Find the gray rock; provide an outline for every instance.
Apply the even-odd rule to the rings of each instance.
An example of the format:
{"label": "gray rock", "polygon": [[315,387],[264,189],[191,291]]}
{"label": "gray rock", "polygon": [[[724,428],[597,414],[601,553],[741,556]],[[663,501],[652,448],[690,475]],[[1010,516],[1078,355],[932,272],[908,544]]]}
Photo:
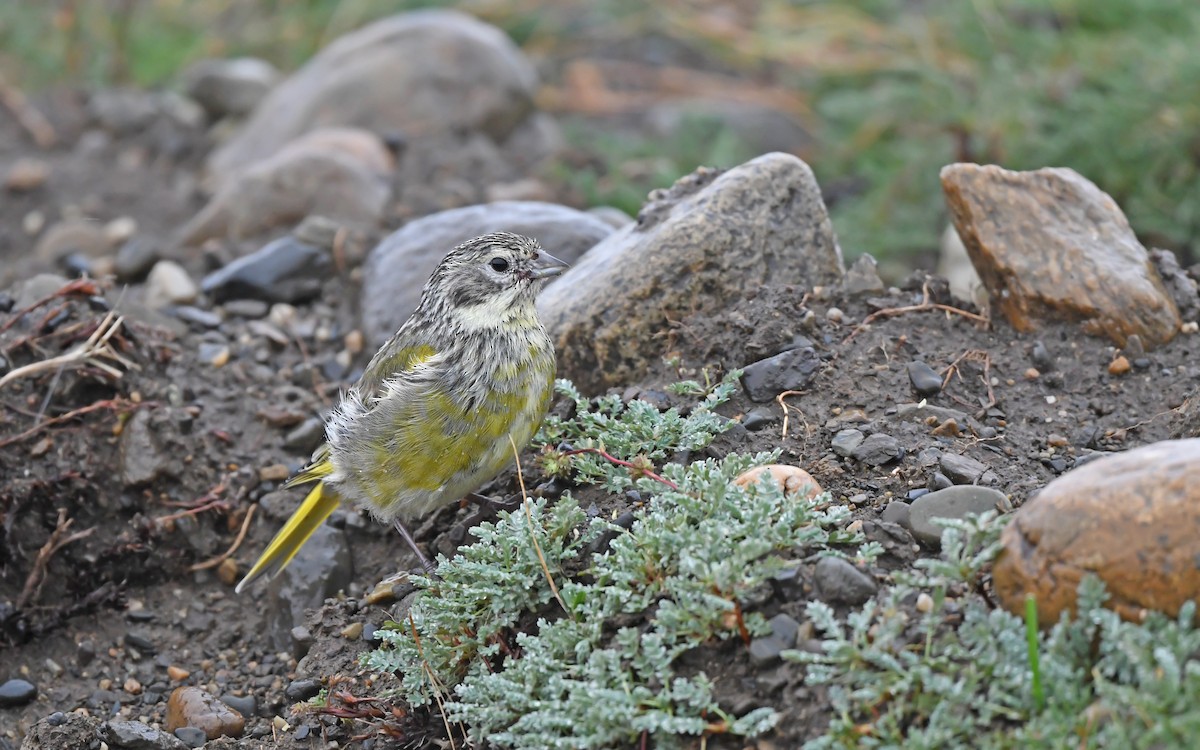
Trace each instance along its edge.
{"label": "gray rock", "polygon": [[749,410],[745,415],[741,423],[745,429],[752,432],[761,430],[780,421],[778,415],[770,409],[765,407],[760,407]]}
{"label": "gray rock", "polygon": [[0,708],[22,706],[34,700],[38,694],[37,686],[26,680],[15,678],[6,681],[0,685]]}
{"label": "gray rock", "polygon": [[225,693],[220,696],[220,701],[236,711],[248,720],[257,714],[257,701],[254,695],[241,696],[237,696],[230,693]]}
{"label": "gray rock", "polygon": [[910,517],[911,509],[909,504],[901,501],[890,501],[881,513],[881,520],[888,523],[894,523],[906,528],[911,529],[911,524]]}
{"label": "gray rock", "polygon": [[138,409],[125,425],[121,435],[118,456],[118,464],[122,485],[127,489],[148,484],[169,473],[170,455],[167,451],[167,447],[156,433],[152,423],[153,415],[149,409]]}
{"label": "gray rock", "polygon": [[852,428],[847,428],[838,431],[835,435],[831,442],[831,449],[838,455],[844,457],[850,457],[857,448],[861,445],[864,440],[864,434],[859,430]]}
{"label": "gray rock", "polygon": [[816,593],[823,601],[854,606],[864,603],[877,592],[878,586],[874,579],[843,558],[830,556],[821,558],[817,563],[814,572],[814,581]]}
{"label": "gray rock", "polygon": [[123,750],[185,750],[188,746],[175,736],[137,721],[128,721],[110,720],[103,725],[100,732],[110,745]]}
{"label": "gray rock", "polygon": [[303,701],[313,697],[319,693],[321,687],[319,680],[309,678],[292,681],[285,689],[285,695],[289,700],[296,701]]}
{"label": "gray rock", "polygon": [[88,100],[88,110],[96,122],[105,130],[115,135],[126,135],[143,130],[153,122],[160,110],[158,98],[152,92],[136,88],[102,88],[91,94]]}
{"label": "gray rock", "polygon": [[160,258],[160,251],[156,244],[140,238],[133,238],[123,244],[117,252],[114,261],[114,267],[118,280],[125,282],[134,282],[143,279]]}
{"label": "gray rock", "polygon": [[1053,371],[1056,365],[1055,358],[1050,353],[1045,345],[1042,341],[1036,341],[1033,346],[1030,352],[1030,357],[1033,363],[1043,372],[1048,372]]}
{"label": "gray rock", "polygon": [[870,255],[864,253],[855,260],[847,270],[844,283],[845,291],[852,295],[880,292],[884,290],[885,286],[877,271],[877,261]]}
{"label": "gray rock", "polygon": [[501,144],[532,114],[538,82],[535,69],[504,32],[462,13],[442,10],[425,10],[393,16],[373,23],[336,39],[295,73],[273,88],[254,110],[244,128],[211,155],[208,166],[217,181],[271,155],[295,137],[319,127],[353,126],[379,133],[404,133],[411,142],[443,132],[478,132]]}
{"label": "gray rock", "polygon": [[181,245],[196,245],[213,238],[241,238],[295,222],[314,214],[353,226],[374,230],[381,220],[391,195],[391,177],[395,169],[395,159],[379,136],[365,130],[350,128],[320,128],[301,136],[266,158],[220,181],[210,202],[178,231],[175,241]]}
{"label": "gray rock", "polygon": [[980,461],[960,454],[946,453],[940,457],[939,462],[942,472],[956,484],[974,484],[979,482],[985,473],[989,470],[987,465]]}
{"label": "gray rock", "polygon": [[352,578],[352,560],[349,545],[344,532],[327,525],[318,528],[292,561],[269,583],[267,606],[268,616],[267,627],[274,649],[282,651],[292,652],[292,628],[303,623],[306,610],[319,607],[323,601],[348,586]]}
{"label": "gray rock", "polygon": [[183,87],[186,94],[200,105],[214,119],[230,115],[239,116],[247,114],[261,101],[280,78],[278,70],[268,62],[257,58],[246,57],[233,59],[205,59],[192,64],[182,74]]}
{"label": "gray rock", "polygon": [[362,305],[364,331],[372,347],[384,343],[415,308],[428,277],[447,252],[468,239],[494,231],[507,231],[536,238],[549,253],[571,264],[614,231],[611,226],[593,215],[556,204],[528,201],[512,201],[478,205],[444,211],[412,221],[382,241],[369,255],[364,270]]}
{"label": "gray rock", "polygon": [[811,342],[804,340],[803,345],[746,366],[741,379],[742,385],[751,400],[761,402],[774,400],[782,391],[802,389],[810,384],[820,370],[821,360]]}
{"label": "gray rock", "polygon": [[1148,253],[1169,294],[1174,301],[1184,321],[1194,321],[1200,318],[1200,286],[1183,271],[1175,254],[1168,250],[1153,248]]}
{"label": "gray rock", "polygon": [[68,279],[60,275],[48,273],[44,274],[38,274],[28,279],[16,282],[11,288],[11,295],[13,299],[12,309],[17,310],[23,309],[56,292],[68,283]]}
{"label": "gray rock", "polygon": [[50,227],[39,239],[34,251],[36,258],[44,264],[56,264],[68,256],[77,255],[91,259],[106,255],[112,246],[102,224],[82,219],[61,221]]}
{"label": "gray rock", "polygon": [[178,262],[167,260],[160,260],[152,268],[147,278],[144,293],[144,300],[147,307],[158,311],[173,305],[183,305],[193,302],[199,294],[199,289],[186,270]]}
{"label": "gray rock", "polygon": [[205,277],[201,284],[201,289],[217,303],[237,299],[251,299],[271,303],[280,302],[295,303],[310,300],[319,295],[322,284],[332,269],[333,264],[329,253],[322,249],[300,242],[288,235],[270,243],[259,250],[232,262]]}
{"label": "gray rock", "polygon": [[314,417],[306,420],[287,433],[284,439],[284,447],[290,450],[299,452],[308,455],[321,443],[325,436],[325,426],[323,421]]}
{"label": "gray rock", "polygon": [[905,453],[896,438],[885,433],[876,433],[867,437],[850,453],[854,459],[872,466],[880,466],[901,459]]}
{"label": "gray rock", "polygon": [[767,282],[809,285],[837,283],[843,274],[841,254],[813,172],[802,160],[788,154],[771,153],[724,172],[702,169],[677,181],[669,190],[655,191],[639,214],[637,224],[615,232],[591,250],[538,299],[542,318],[556,343],[560,372],[588,392],[634,380],[663,356],[663,318],[680,319],[693,313],[726,308]]}
{"label": "gray rock", "polygon": [[914,500],[910,506],[910,528],[914,536],[920,541],[933,546],[939,545],[944,528],[934,523],[935,519],[954,518],[964,518],[969,514],[978,514],[993,510],[1006,511],[1011,510],[1011,504],[1004,494],[994,489],[970,485],[957,485],[926,494]]}
{"label": "gray rock", "polygon": [[760,666],[777,661],[780,657],[782,651],[795,647],[800,625],[796,620],[787,614],[781,613],[771,618],[768,622],[771,627],[771,634],[755,638],[750,642],[749,651],[751,660],[755,665]]}
{"label": "gray rock", "polygon": [[206,743],[208,738],[204,731],[195,727],[180,727],[174,730],[174,735],[189,748],[202,748]]}
{"label": "gray rock", "polygon": [[922,361],[913,361],[908,364],[906,369],[912,386],[921,396],[931,396],[941,391],[942,387],[942,378],[931,366]]}
{"label": "gray rock", "polygon": [[265,301],[253,299],[233,299],[222,304],[222,308],[227,316],[244,318],[250,320],[263,318],[269,313],[269,305]]}

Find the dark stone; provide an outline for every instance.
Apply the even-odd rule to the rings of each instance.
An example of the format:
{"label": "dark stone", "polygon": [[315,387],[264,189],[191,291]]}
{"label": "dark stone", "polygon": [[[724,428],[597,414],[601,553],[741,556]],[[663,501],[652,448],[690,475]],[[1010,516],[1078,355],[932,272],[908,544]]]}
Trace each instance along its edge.
{"label": "dark stone", "polygon": [[123,750],[183,750],[186,746],[179,739],[167,733],[137,721],[126,721],[110,720],[103,725],[100,732],[108,743]]}
{"label": "dark stone", "polygon": [[851,456],[855,459],[872,466],[880,466],[901,459],[905,453],[897,439],[890,435],[883,433],[876,433],[866,438],[863,442],[852,451]]}
{"label": "dark stone", "polygon": [[307,700],[317,695],[321,688],[319,680],[310,678],[292,681],[285,689],[285,695],[289,700],[296,701],[302,701]]}
{"label": "dark stone", "polygon": [[270,582],[268,589],[268,632],[275,649],[291,652],[293,645],[291,632],[293,627],[304,622],[305,610],[319,607],[326,598],[334,596],[352,581],[352,557],[345,532],[323,524],[316,530],[308,543],[304,545],[287,567]]}
{"label": "dark stone", "polygon": [[863,603],[872,597],[878,589],[878,585],[871,576],[861,571],[845,559],[833,556],[821,558],[816,565],[814,572],[814,582],[818,596],[824,601],[855,606]]}
{"label": "dark stone", "polygon": [[910,508],[909,504],[899,501],[891,501],[883,510],[880,517],[884,522],[895,523],[907,529],[910,525]]}
{"label": "dark stone", "polygon": [[287,433],[284,439],[284,447],[290,450],[310,454],[325,438],[325,423],[320,419],[313,417],[307,419]]}
{"label": "dark stone", "polygon": [[1030,352],[1030,357],[1035,366],[1044,373],[1053,370],[1055,366],[1055,360],[1042,341],[1036,341],[1033,346]]}
{"label": "dark stone", "polygon": [[931,396],[940,392],[942,388],[942,378],[930,365],[921,361],[912,361],[907,366],[907,370],[912,387],[922,396]]}
{"label": "dark stone", "polygon": [[243,696],[236,696],[232,694],[227,693],[220,695],[220,701],[239,713],[244,717],[248,719],[256,715],[257,711],[257,700],[253,695]]}
{"label": "dark stone", "polygon": [[114,269],[119,281],[126,282],[135,282],[143,280],[152,268],[161,258],[159,248],[154,244],[140,238],[132,238],[118,249],[114,261]]}
{"label": "dark stone", "polygon": [[992,510],[1006,511],[1012,508],[1005,494],[995,489],[971,485],[958,485],[927,494],[913,501],[910,507],[910,528],[914,536],[920,541],[930,545],[939,545],[944,528],[933,519],[964,518],[970,514],[978,514]]}
{"label": "dark stone", "polygon": [[741,379],[745,391],[752,400],[759,402],[771,401],[781,392],[789,390],[799,390],[810,384],[821,367],[821,359],[809,341],[803,346],[789,350],[746,366]]}
{"label": "dark stone", "polygon": [[779,421],[779,417],[768,408],[759,407],[751,410],[743,417],[742,424],[746,430],[753,432],[761,430]]}
{"label": "dark stone", "polygon": [[988,470],[987,465],[975,459],[957,454],[947,453],[942,455],[939,461],[940,466],[945,475],[951,479],[955,484],[973,484],[978,482]]}
{"label": "dark stone", "polygon": [[150,638],[140,633],[130,631],[125,634],[124,639],[125,644],[130,647],[147,654],[154,654],[157,650],[155,645]]}
{"label": "dark stone", "polygon": [[850,457],[857,448],[861,445],[864,440],[864,434],[859,430],[852,428],[839,430],[831,441],[831,447],[834,453],[843,457]]}
{"label": "dark stone", "polygon": [[799,630],[800,625],[795,619],[786,614],[781,613],[768,620],[772,630],[770,634],[752,640],[749,647],[750,656],[752,663],[761,666],[778,660],[783,650],[794,648]]}
{"label": "dark stone", "polygon": [[21,706],[30,703],[38,696],[38,688],[33,683],[19,678],[13,678],[0,685],[0,708]]}
{"label": "dark stone", "polygon": [[274,241],[255,252],[234,261],[205,277],[201,284],[202,290],[218,303],[234,299],[256,299],[271,303],[276,302],[296,303],[310,300],[319,295],[321,286],[332,268],[332,259],[327,251],[299,241],[289,235]]}
{"label": "dark stone", "polygon": [[195,727],[181,727],[174,730],[174,735],[181,741],[190,748],[202,748],[206,743],[208,738],[204,731]]}

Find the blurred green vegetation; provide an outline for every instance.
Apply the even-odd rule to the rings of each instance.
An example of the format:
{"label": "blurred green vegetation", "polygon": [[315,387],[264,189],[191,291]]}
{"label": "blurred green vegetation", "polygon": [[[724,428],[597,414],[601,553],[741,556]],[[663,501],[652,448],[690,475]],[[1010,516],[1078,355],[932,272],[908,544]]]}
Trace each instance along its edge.
{"label": "blurred green vegetation", "polygon": [[[184,64],[201,57],[252,54],[291,70],[332,38],[381,16],[417,7],[454,6],[499,25],[539,61],[551,80],[573,58],[640,56],[645,63],[704,69],[744,78],[746,90],[791,91],[803,104],[785,108],[813,135],[815,145],[802,149],[830,198],[834,222],[848,255],[869,251],[882,258],[932,250],[946,216],[937,174],[942,165],[961,160],[998,163],[1014,170],[1069,165],[1115,196],[1144,240],[1197,256],[1200,241],[1200,1],[1181,0],[979,0],[933,3],[910,0],[745,0],[675,0],[654,4],[624,0],[206,0],[59,0],[53,4],[0,0],[0,71],[32,90],[54,82],[167,84]],[[674,138],[660,139],[629,128],[570,127],[573,144],[594,157],[557,171],[584,200],[636,211],[649,189],[664,186],[700,164],[729,167],[752,153],[730,130],[713,120],[689,122]]]}

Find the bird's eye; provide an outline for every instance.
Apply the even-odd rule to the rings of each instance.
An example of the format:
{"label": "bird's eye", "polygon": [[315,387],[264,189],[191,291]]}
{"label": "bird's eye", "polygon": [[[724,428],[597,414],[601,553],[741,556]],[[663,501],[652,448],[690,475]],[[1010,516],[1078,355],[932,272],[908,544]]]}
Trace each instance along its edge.
{"label": "bird's eye", "polygon": [[489,265],[495,272],[503,273],[509,269],[509,262],[505,258],[499,257],[494,257],[489,261]]}

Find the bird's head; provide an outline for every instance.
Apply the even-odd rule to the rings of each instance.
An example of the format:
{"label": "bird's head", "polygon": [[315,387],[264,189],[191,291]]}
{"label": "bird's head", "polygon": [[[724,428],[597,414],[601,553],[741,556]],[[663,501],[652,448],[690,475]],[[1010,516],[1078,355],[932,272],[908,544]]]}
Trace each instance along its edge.
{"label": "bird's head", "polygon": [[562,273],[569,265],[545,252],[536,240],[512,233],[498,232],[480,236],[457,246],[448,254],[435,271],[424,291],[423,307],[434,303],[453,319],[471,327],[497,326],[513,320],[533,318],[536,294],[545,281]]}

